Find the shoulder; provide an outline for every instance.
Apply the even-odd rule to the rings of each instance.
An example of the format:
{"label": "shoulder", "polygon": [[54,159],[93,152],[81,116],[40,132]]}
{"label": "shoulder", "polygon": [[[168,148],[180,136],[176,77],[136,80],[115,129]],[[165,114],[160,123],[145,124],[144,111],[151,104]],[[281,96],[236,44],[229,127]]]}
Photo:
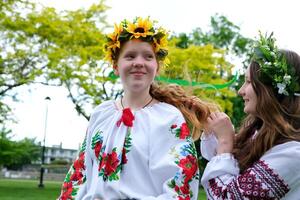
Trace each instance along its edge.
{"label": "shoulder", "polygon": [[264,157],[274,157],[274,155],[280,156],[281,157],[285,157],[293,159],[297,159],[299,162],[300,165],[300,142],[295,141],[292,141],[288,142],[281,144],[275,146],[265,153]]}
{"label": "shoulder", "polygon": [[93,121],[100,116],[103,117],[105,117],[111,115],[112,113],[117,111],[115,104],[115,101],[113,100],[108,100],[103,102],[99,105],[95,107],[91,115],[90,119],[91,123]]}
{"label": "shoulder", "polygon": [[280,178],[282,178],[286,184],[287,183],[292,189],[296,185],[300,184],[300,172],[299,174],[300,168],[300,142],[293,141],[289,142],[288,142],[278,145],[275,146],[268,151],[262,156],[260,165],[262,169],[266,169],[264,170],[269,172],[273,177],[278,174]]}
{"label": "shoulder", "polygon": [[284,172],[283,173],[283,177],[286,176],[286,173],[290,173],[294,171],[295,172],[300,170],[300,142],[292,141],[277,145],[272,148],[264,154],[261,158],[264,162],[272,168],[276,170],[280,173]]}
{"label": "shoulder", "polygon": [[115,101],[113,100],[108,100],[106,101],[105,101],[100,104],[94,108],[93,113],[93,114],[99,112],[103,111],[104,110],[117,108],[115,106]]}
{"label": "shoulder", "polygon": [[176,107],[170,104],[164,102],[160,102],[152,106],[152,112],[161,114],[171,116],[182,116],[182,114],[180,110]]}

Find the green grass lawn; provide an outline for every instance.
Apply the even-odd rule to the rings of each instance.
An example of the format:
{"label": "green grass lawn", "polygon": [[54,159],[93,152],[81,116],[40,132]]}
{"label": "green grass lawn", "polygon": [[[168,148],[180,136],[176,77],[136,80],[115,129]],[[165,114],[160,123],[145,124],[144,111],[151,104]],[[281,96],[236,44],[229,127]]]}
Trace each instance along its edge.
{"label": "green grass lawn", "polygon": [[43,188],[38,188],[38,185],[39,181],[37,180],[24,180],[4,179],[0,179],[0,199],[3,200],[16,200],[20,199],[27,200],[54,200],[58,197],[60,190],[61,183],[59,182],[44,182],[45,187]]}
{"label": "green grass lawn", "polygon": [[[43,189],[39,188],[38,187],[38,180],[24,180],[4,179],[0,179],[0,199],[3,200],[55,200],[58,196],[60,192],[61,183],[59,182],[44,182],[45,187]],[[201,200],[205,200],[206,198],[203,190],[201,190],[198,199]]]}

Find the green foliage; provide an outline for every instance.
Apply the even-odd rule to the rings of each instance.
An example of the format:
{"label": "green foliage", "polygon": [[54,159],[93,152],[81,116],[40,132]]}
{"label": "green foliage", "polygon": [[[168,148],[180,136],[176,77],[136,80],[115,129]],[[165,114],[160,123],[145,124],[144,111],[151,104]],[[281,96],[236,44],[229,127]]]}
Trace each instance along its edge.
{"label": "green foliage", "polygon": [[[231,79],[231,70],[233,66],[225,60],[225,51],[215,48],[211,45],[199,46],[191,45],[186,48],[178,48],[177,42],[178,38],[173,37],[170,43],[171,44],[170,51],[169,59],[171,60],[171,65],[167,68],[162,70],[162,76],[174,79],[184,79],[190,81],[200,82],[204,82],[210,84],[223,84]],[[220,104],[221,108],[229,114],[231,115],[233,110],[232,105],[228,98],[231,97],[236,96],[235,92],[229,88],[226,88],[218,91],[216,90],[206,90],[200,87],[187,87],[187,91],[190,91],[191,94],[198,96],[204,100],[213,101],[216,103]]]}
{"label": "green foliage", "polygon": [[10,134],[10,131],[4,130],[1,131],[0,144],[0,166],[4,166],[10,169],[18,169],[22,167],[23,165],[33,163],[31,162],[39,160],[40,156],[40,147],[36,144],[35,139],[33,139],[25,138],[19,141],[13,141],[9,134]]}
{"label": "green foliage", "polygon": [[[249,64],[249,60],[251,57],[251,53],[250,49],[253,43],[253,40],[245,37],[240,34],[240,28],[232,22],[228,20],[225,16],[220,15],[216,15],[211,17],[210,25],[210,29],[208,31],[204,31],[200,28],[196,28],[189,36],[187,40],[186,34],[182,34],[177,37],[175,43],[177,47],[183,48],[185,46],[181,44],[183,44],[199,46],[212,45],[217,49],[224,49],[224,57],[228,56],[243,60],[244,68]],[[229,92],[228,94],[226,90],[214,91],[216,92],[207,91],[198,94],[201,96],[206,95],[211,97],[219,103],[226,113],[230,115],[235,126],[239,126],[240,123],[244,116],[243,109],[243,103],[241,98]],[[229,91],[233,92],[237,92],[237,91],[244,80],[240,78],[235,85],[228,89]],[[230,73],[226,73],[222,68],[220,71],[220,78],[227,80],[230,79],[231,75]],[[215,79],[216,74],[210,76]]]}
{"label": "green foliage", "polygon": [[[11,0],[0,7],[0,32],[1,36],[0,47],[4,50],[0,54],[0,111],[2,116],[8,116],[9,109],[2,99],[6,97],[15,97],[14,89],[22,85],[37,83],[60,86],[67,88],[70,98],[79,114],[88,119],[90,114],[87,110],[105,100],[112,99],[121,94],[115,79],[108,76],[111,69],[103,60],[103,48],[105,41],[103,31],[108,25],[105,19],[105,12],[108,8],[102,1],[84,10],[58,12],[52,8],[37,9],[34,4],[24,0]],[[169,68],[162,70],[163,75],[169,78],[184,79],[191,81],[221,84],[231,79],[232,64],[226,61],[226,56],[230,53],[236,55],[243,56],[248,50],[249,39],[239,34],[239,28],[223,16],[213,16],[211,20],[211,30],[204,32],[200,28],[196,29],[190,34],[183,33],[171,38],[170,56],[171,64]],[[224,110],[233,117],[235,92],[234,88],[228,88],[217,91],[208,91],[196,87],[190,92],[205,99],[212,99],[219,103]],[[1,122],[8,119],[0,117]]]}
{"label": "green foliage", "polygon": [[98,104],[102,100],[110,97],[104,85],[111,80],[104,77],[107,66],[98,61],[103,58],[102,48],[104,44],[104,37],[102,30],[106,25],[104,13],[107,8],[102,1],[86,10],[68,11],[58,13],[52,8],[45,8],[39,11],[31,4],[25,1],[10,1],[10,4],[0,8],[0,12],[3,17],[0,21],[0,33],[1,35],[0,46],[3,51],[0,55],[0,102],[6,96],[11,96],[14,88],[23,85],[28,85],[34,83],[41,83],[47,85],[54,85],[66,87],[74,104],[78,112],[87,118],[89,116],[82,107],[86,104]]}

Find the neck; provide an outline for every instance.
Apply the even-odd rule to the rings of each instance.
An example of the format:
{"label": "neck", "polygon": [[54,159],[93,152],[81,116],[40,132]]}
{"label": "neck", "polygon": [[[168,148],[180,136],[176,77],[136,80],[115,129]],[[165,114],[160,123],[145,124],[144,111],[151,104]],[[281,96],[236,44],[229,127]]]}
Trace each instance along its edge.
{"label": "neck", "polygon": [[150,101],[153,99],[149,93],[149,92],[145,93],[136,94],[130,93],[125,93],[123,98],[122,96],[122,103],[124,108],[128,108],[128,107],[132,109],[133,110],[137,110],[143,108],[147,106],[152,103]]}

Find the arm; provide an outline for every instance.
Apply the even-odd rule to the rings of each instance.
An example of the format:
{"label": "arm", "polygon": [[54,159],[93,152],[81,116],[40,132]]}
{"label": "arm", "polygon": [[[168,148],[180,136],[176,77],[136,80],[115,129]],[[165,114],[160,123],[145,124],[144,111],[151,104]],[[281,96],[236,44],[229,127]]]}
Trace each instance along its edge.
{"label": "arm", "polygon": [[150,161],[149,166],[153,184],[157,185],[157,190],[163,191],[158,197],[149,197],[143,198],[143,200],[158,199],[164,200],[167,199],[177,199],[181,200],[186,199],[197,199],[199,183],[199,178],[197,160],[196,151],[187,126],[182,117],[180,119],[174,120],[168,124],[168,128],[164,132],[154,131],[157,135],[156,136],[152,135],[153,141],[149,143],[151,144],[150,157]]}
{"label": "arm", "polygon": [[277,146],[276,146],[271,149],[255,163],[241,174],[239,174],[239,169],[236,161],[231,154],[223,154],[216,156],[208,163],[201,181],[206,191],[208,197],[213,200],[220,199],[243,199],[247,200],[254,199],[279,199],[285,196],[290,190],[295,192],[290,194],[288,199],[295,199],[299,198],[300,193],[298,189],[300,184],[300,176],[299,172],[300,168],[300,142],[288,142]]}
{"label": "arm", "polygon": [[83,198],[82,197],[86,192],[86,188],[89,183],[89,178],[87,177],[91,176],[92,166],[92,161],[86,147],[88,146],[87,143],[87,134],[80,148],[78,156],[74,162],[71,166],[66,176],[62,187],[60,197],[57,199],[62,200],[79,199]]}
{"label": "arm", "polygon": [[210,160],[215,156],[217,152],[217,148],[218,144],[217,138],[216,138],[214,133],[209,133],[203,132],[200,139],[201,140],[200,147],[201,154],[205,159]]}

